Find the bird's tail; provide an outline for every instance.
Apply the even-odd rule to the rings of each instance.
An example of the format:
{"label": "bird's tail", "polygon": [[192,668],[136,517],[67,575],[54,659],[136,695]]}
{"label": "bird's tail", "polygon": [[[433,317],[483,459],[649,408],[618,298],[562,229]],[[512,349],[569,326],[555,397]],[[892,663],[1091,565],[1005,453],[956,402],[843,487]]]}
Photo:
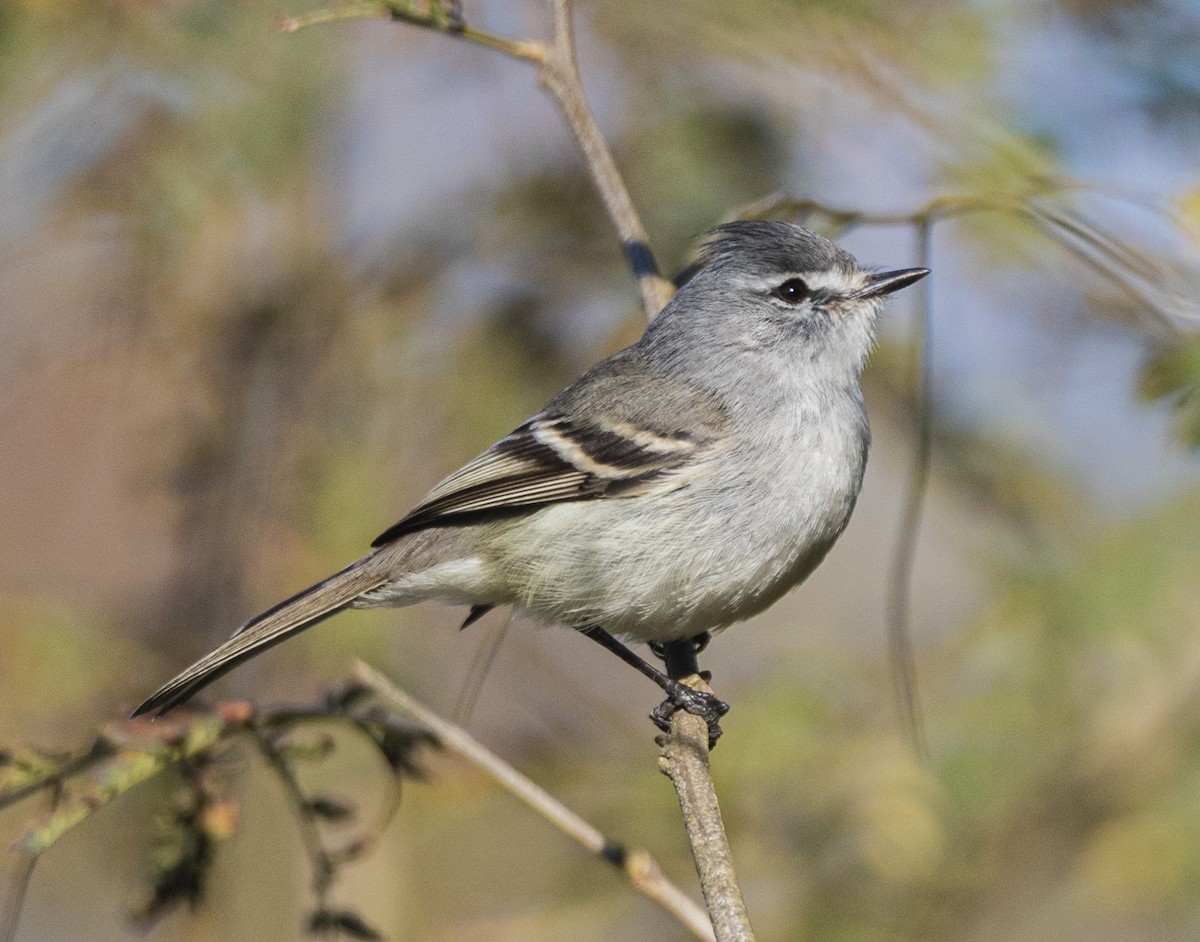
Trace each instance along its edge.
{"label": "bird's tail", "polygon": [[133,717],[149,713],[159,716],[173,708],[244,660],[348,607],[357,597],[387,582],[387,577],[367,556],[330,577],[280,603],[241,626],[229,640],[189,667],[158,690],[132,713]]}

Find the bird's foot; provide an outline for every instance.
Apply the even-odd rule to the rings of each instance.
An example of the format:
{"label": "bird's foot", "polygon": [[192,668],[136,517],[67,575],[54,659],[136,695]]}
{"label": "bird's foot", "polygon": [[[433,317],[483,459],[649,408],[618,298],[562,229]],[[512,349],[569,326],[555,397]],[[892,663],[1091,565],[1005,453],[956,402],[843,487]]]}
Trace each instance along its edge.
{"label": "bird's foot", "polygon": [[669,690],[667,698],[649,714],[652,721],[662,732],[670,732],[671,716],[680,709],[704,719],[708,727],[708,746],[711,751],[723,732],[718,722],[730,709],[729,704],[719,699],[712,693],[693,689],[681,683]]}

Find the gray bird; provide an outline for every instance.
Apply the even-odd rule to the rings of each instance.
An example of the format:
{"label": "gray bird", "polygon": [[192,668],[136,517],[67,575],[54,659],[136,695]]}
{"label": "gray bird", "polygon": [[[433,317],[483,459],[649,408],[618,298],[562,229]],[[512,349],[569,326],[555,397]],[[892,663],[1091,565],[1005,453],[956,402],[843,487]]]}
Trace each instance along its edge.
{"label": "gray bird", "polygon": [[243,660],[346,608],[403,606],[430,599],[472,607],[468,622],[492,607],[509,604],[540,622],[574,628],[609,647],[657,681],[669,696],[654,718],[661,725],[677,705],[706,717],[714,741],[725,704],[669,679],[614,639],[659,643],[706,636],[765,609],[813,572],[846,526],[861,486],[870,437],[859,382],[883,298],[929,274],[923,267],[873,273],[832,242],[797,225],[758,221],[724,224],[706,236],[690,277],[638,341],[593,367],[530,419],[438,485],[406,516],[380,536],[362,559],[245,623],[232,638],[157,690],[133,715],[167,712]]}

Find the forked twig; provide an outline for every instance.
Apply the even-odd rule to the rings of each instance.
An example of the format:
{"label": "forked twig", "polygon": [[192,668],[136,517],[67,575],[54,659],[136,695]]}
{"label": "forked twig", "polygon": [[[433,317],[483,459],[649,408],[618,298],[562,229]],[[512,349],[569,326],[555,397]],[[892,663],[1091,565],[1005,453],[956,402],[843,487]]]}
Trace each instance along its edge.
{"label": "forked twig", "polygon": [[471,28],[458,16],[450,16],[439,2],[431,2],[425,10],[410,1],[368,2],[321,8],[303,15],[279,18],[279,28],[288,33],[311,25],[342,20],[367,18],[396,20],[473,43],[535,65],[539,85],[550,95],[562,113],[582,151],[589,172],[620,239],[627,260],[636,280],[647,317],[652,320],[671,298],[674,288],[670,281],[661,276],[645,230],[607,144],[593,116],[579,75],[570,0],[551,0],[554,25],[553,40],[548,44],[539,41],[513,40]]}

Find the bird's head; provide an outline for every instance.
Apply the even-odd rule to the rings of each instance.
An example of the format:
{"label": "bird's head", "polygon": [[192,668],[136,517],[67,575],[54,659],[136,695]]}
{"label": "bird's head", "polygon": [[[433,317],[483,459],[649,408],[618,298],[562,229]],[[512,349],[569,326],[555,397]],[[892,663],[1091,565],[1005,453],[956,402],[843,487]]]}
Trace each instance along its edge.
{"label": "bird's head", "polygon": [[844,367],[858,374],[873,342],[874,324],[886,296],[923,278],[930,272],[922,267],[877,272],[860,265],[852,255],[822,236],[794,224],[767,221],[741,221],[718,226],[704,237],[698,258],[673,301],[659,318],[666,330],[689,332],[693,349],[698,342],[726,348],[768,349],[794,362],[801,361],[839,373]]}

